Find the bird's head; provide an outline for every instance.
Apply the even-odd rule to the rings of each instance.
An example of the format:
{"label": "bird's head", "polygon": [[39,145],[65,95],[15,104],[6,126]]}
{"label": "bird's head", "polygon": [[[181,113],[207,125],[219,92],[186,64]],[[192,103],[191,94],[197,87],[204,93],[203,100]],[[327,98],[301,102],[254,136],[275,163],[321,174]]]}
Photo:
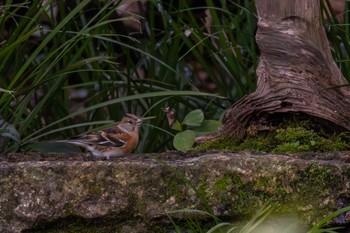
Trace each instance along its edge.
{"label": "bird's head", "polygon": [[118,126],[122,131],[127,133],[129,132],[136,131],[134,130],[138,131],[143,122],[142,121],[142,120],[135,115],[127,113],[128,114],[125,114],[121,121],[118,125]]}

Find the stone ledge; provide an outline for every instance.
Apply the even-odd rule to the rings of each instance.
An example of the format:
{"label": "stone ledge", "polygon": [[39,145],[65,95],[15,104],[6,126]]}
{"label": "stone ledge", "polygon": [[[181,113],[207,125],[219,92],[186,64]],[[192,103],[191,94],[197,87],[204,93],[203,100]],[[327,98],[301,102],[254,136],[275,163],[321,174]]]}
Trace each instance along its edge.
{"label": "stone ledge", "polygon": [[[131,155],[110,160],[94,159],[83,154],[14,154],[0,155],[0,232],[46,232],[41,229],[50,229],[54,232],[66,232],[57,230],[76,221],[100,229],[100,232],[151,232],[169,224],[166,211],[189,208],[205,210],[209,206],[219,218],[236,218],[253,213],[266,202],[279,203],[281,212],[293,211],[299,214],[308,223],[314,223],[335,210],[350,205],[350,152],[322,153],[309,153],[289,155],[285,154],[269,154],[243,151],[245,152],[192,152],[187,154],[172,152],[161,154],[153,154]],[[344,225],[350,222],[349,213],[335,219],[334,223]]]}

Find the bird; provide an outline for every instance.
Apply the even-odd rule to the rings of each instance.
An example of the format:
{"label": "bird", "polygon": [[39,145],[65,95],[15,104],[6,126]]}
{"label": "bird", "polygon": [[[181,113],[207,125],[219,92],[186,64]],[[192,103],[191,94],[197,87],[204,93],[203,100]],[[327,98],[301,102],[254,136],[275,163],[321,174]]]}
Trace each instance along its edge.
{"label": "bird", "polygon": [[142,120],[133,114],[127,113],[122,118],[120,122],[113,127],[107,128],[101,131],[93,132],[80,136],[71,138],[66,140],[60,140],[55,142],[69,143],[70,144],[77,145],[84,148],[89,151],[93,156],[98,157],[104,157],[108,160],[112,156],[120,156],[134,152],[138,144],[139,140],[139,130],[143,122]]}

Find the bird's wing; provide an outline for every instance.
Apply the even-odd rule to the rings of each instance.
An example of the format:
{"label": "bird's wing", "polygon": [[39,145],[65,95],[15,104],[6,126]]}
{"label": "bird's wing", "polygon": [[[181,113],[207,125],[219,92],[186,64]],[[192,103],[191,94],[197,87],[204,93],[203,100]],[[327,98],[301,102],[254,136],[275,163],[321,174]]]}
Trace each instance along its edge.
{"label": "bird's wing", "polygon": [[126,142],[125,137],[122,136],[124,135],[120,133],[116,134],[110,134],[103,131],[101,131],[99,135],[101,136],[100,142],[97,144],[105,146],[121,147],[125,146]]}
{"label": "bird's wing", "polygon": [[122,147],[126,144],[124,140],[119,138],[112,134],[109,134],[103,131],[99,131],[99,132],[89,134],[73,138],[66,140],[66,142],[76,144],[81,144],[96,145],[110,147]]}

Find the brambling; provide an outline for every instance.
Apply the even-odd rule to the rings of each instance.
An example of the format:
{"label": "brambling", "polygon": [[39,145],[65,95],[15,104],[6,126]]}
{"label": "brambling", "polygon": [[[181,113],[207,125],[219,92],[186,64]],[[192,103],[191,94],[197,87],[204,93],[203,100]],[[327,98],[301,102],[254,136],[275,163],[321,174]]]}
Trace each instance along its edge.
{"label": "brambling", "polygon": [[61,142],[68,143],[80,146],[90,151],[93,156],[100,157],[106,157],[108,160],[110,156],[120,156],[126,154],[132,153],[136,148],[138,144],[139,140],[139,129],[143,121],[136,116],[132,114],[125,114],[121,121],[117,125],[110,128],[105,129],[101,131],[91,133],[66,140],[61,140],[56,142]]}

